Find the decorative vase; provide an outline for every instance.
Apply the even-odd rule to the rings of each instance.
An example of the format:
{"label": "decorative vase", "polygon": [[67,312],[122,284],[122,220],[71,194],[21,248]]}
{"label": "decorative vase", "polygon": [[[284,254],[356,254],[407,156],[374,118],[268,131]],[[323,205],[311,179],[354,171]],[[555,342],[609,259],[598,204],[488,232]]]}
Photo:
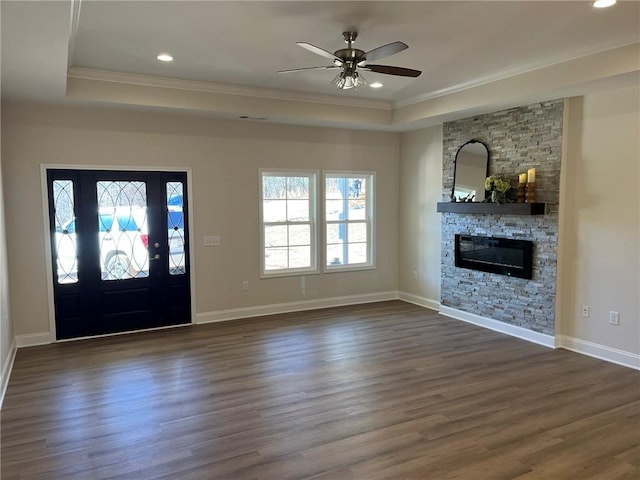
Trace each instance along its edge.
{"label": "decorative vase", "polygon": [[504,203],[506,200],[505,193],[503,193],[497,190],[492,190],[491,195],[491,202],[494,203]]}

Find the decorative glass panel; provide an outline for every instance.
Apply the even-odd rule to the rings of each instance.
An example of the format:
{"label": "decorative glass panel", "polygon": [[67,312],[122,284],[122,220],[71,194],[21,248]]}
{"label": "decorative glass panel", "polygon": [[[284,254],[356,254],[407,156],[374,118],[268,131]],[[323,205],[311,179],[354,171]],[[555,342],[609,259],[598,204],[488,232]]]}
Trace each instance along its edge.
{"label": "decorative glass panel", "polygon": [[146,186],[145,182],[127,181],[97,181],[98,209],[98,238],[100,253],[101,279],[111,281],[145,277],[149,277],[149,264],[147,218],[146,212],[147,204]]}
{"label": "decorative glass panel", "polygon": [[183,209],[184,205],[183,186],[183,182],[167,182],[166,186],[167,196],[167,219],[169,254],[169,271],[170,275],[182,275],[186,273],[186,257],[184,227],[184,213]]}
{"label": "decorative glass panel", "polygon": [[57,272],[57,282],[61,284],[78,283],[77,271],[78,266],[75,224],[74,195],[73,184],[72,180],[53,180],[53,199],[55,231],[55,252]]}

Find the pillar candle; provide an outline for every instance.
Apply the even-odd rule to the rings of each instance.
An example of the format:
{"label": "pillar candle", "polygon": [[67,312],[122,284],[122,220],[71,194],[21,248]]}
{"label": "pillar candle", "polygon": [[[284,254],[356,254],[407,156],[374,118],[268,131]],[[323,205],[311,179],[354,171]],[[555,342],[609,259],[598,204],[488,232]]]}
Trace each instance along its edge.
{"label": "pillar candle", "polygon": [[527,173],[521,173],[523,174],[519,174],[519,183],[522,184],[527,183],[528,176]]}
{"label": "pillar candle", "polygon": [[536,182],[535,173],[535,168],[532,168],[528,170],[528,183],[534,183]]}

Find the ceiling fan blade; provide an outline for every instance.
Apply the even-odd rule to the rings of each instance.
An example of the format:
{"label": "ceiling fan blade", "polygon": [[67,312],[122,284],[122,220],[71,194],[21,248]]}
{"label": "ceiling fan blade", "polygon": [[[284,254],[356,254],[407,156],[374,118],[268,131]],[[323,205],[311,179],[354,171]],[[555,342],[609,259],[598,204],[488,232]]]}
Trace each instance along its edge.
{"label": "ceiling fan blade", "polygon": [[304,68],[290,69],[276,72],[280,74],[284,73],[288,73],[304,71],[313,70],[330,70],[340,68],[340,67],[332,65],[327,66],[305,67]]}
{"label": "ceiling fan blade", "polygon": [[297,42],[296,45],[306,49],[311,52],[324,57],[332,61],[332,62],[337,60],[342,63],[342,60],[338,57],[337,57],[332,53],[311,44],[304,42]]}
{"label": "ceiling fan blade", "polygon": [[376,48],[369,51],[365,53],[359,61],[364,60],[368,62],[377,60],[400,52],[408,48],[408,45],[400,41],[396,41]]}
{"label": "ceiling fan blade", "polygon": [[384,65],[373,65],[369,64],[362,68],[366,70],[378,73],[400,76],[409,77],[418,77],[422,73],[421,71],[407,68],[399,67]]}

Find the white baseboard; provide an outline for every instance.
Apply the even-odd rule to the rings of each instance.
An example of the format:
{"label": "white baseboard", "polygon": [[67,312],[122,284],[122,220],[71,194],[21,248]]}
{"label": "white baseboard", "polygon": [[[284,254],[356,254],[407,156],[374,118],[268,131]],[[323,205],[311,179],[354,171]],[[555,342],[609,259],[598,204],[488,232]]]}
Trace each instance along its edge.
{"label": "white baseboard", "polygon": [[561,335],[557,338],[559,338],[558,346],[565,349],[586,355],[630,368],[640,370],[640,355],[613,348],[587,341],[567,336]]}
{"label": "white baseboard", "polygon": [[17,348],[29,347],[33,346],[44,345],[52,343],[51,336],[49,332],[43,332],[39,333],[20,335],[16,335],[15,339]]}
{"label": "white baseboard", "polygon": [[502,333],[519,338],[547,347],[552,348],[556,347],[554,336],[533,331],[520,327],[512,325],[506,323],[459,310],[441,305],[439,312],[444,315]]}
{"label": "white baseboard", "polygon": [[439,301],[416,295],[404,292],[399,292],[398,298],[408,303],[410,303],[429,309],[439,311],[440,309],[440,303]]}
{"label": "white baseboard", "polygon": [[9,348],[9,351],[2,370],[0,378],[0,409],[1,409],[8,385],[15,358],[17,351],[17,344],[15,336]]}
{"label": "white baseboard", "polygon": [[356,295],[339,297],[274,304],[209,312],[200,313],[196,315],[196,323],[201,324],[261,316],[317,309],[333,307],[386,301],[399,299],[397,291],[370,294]]}

